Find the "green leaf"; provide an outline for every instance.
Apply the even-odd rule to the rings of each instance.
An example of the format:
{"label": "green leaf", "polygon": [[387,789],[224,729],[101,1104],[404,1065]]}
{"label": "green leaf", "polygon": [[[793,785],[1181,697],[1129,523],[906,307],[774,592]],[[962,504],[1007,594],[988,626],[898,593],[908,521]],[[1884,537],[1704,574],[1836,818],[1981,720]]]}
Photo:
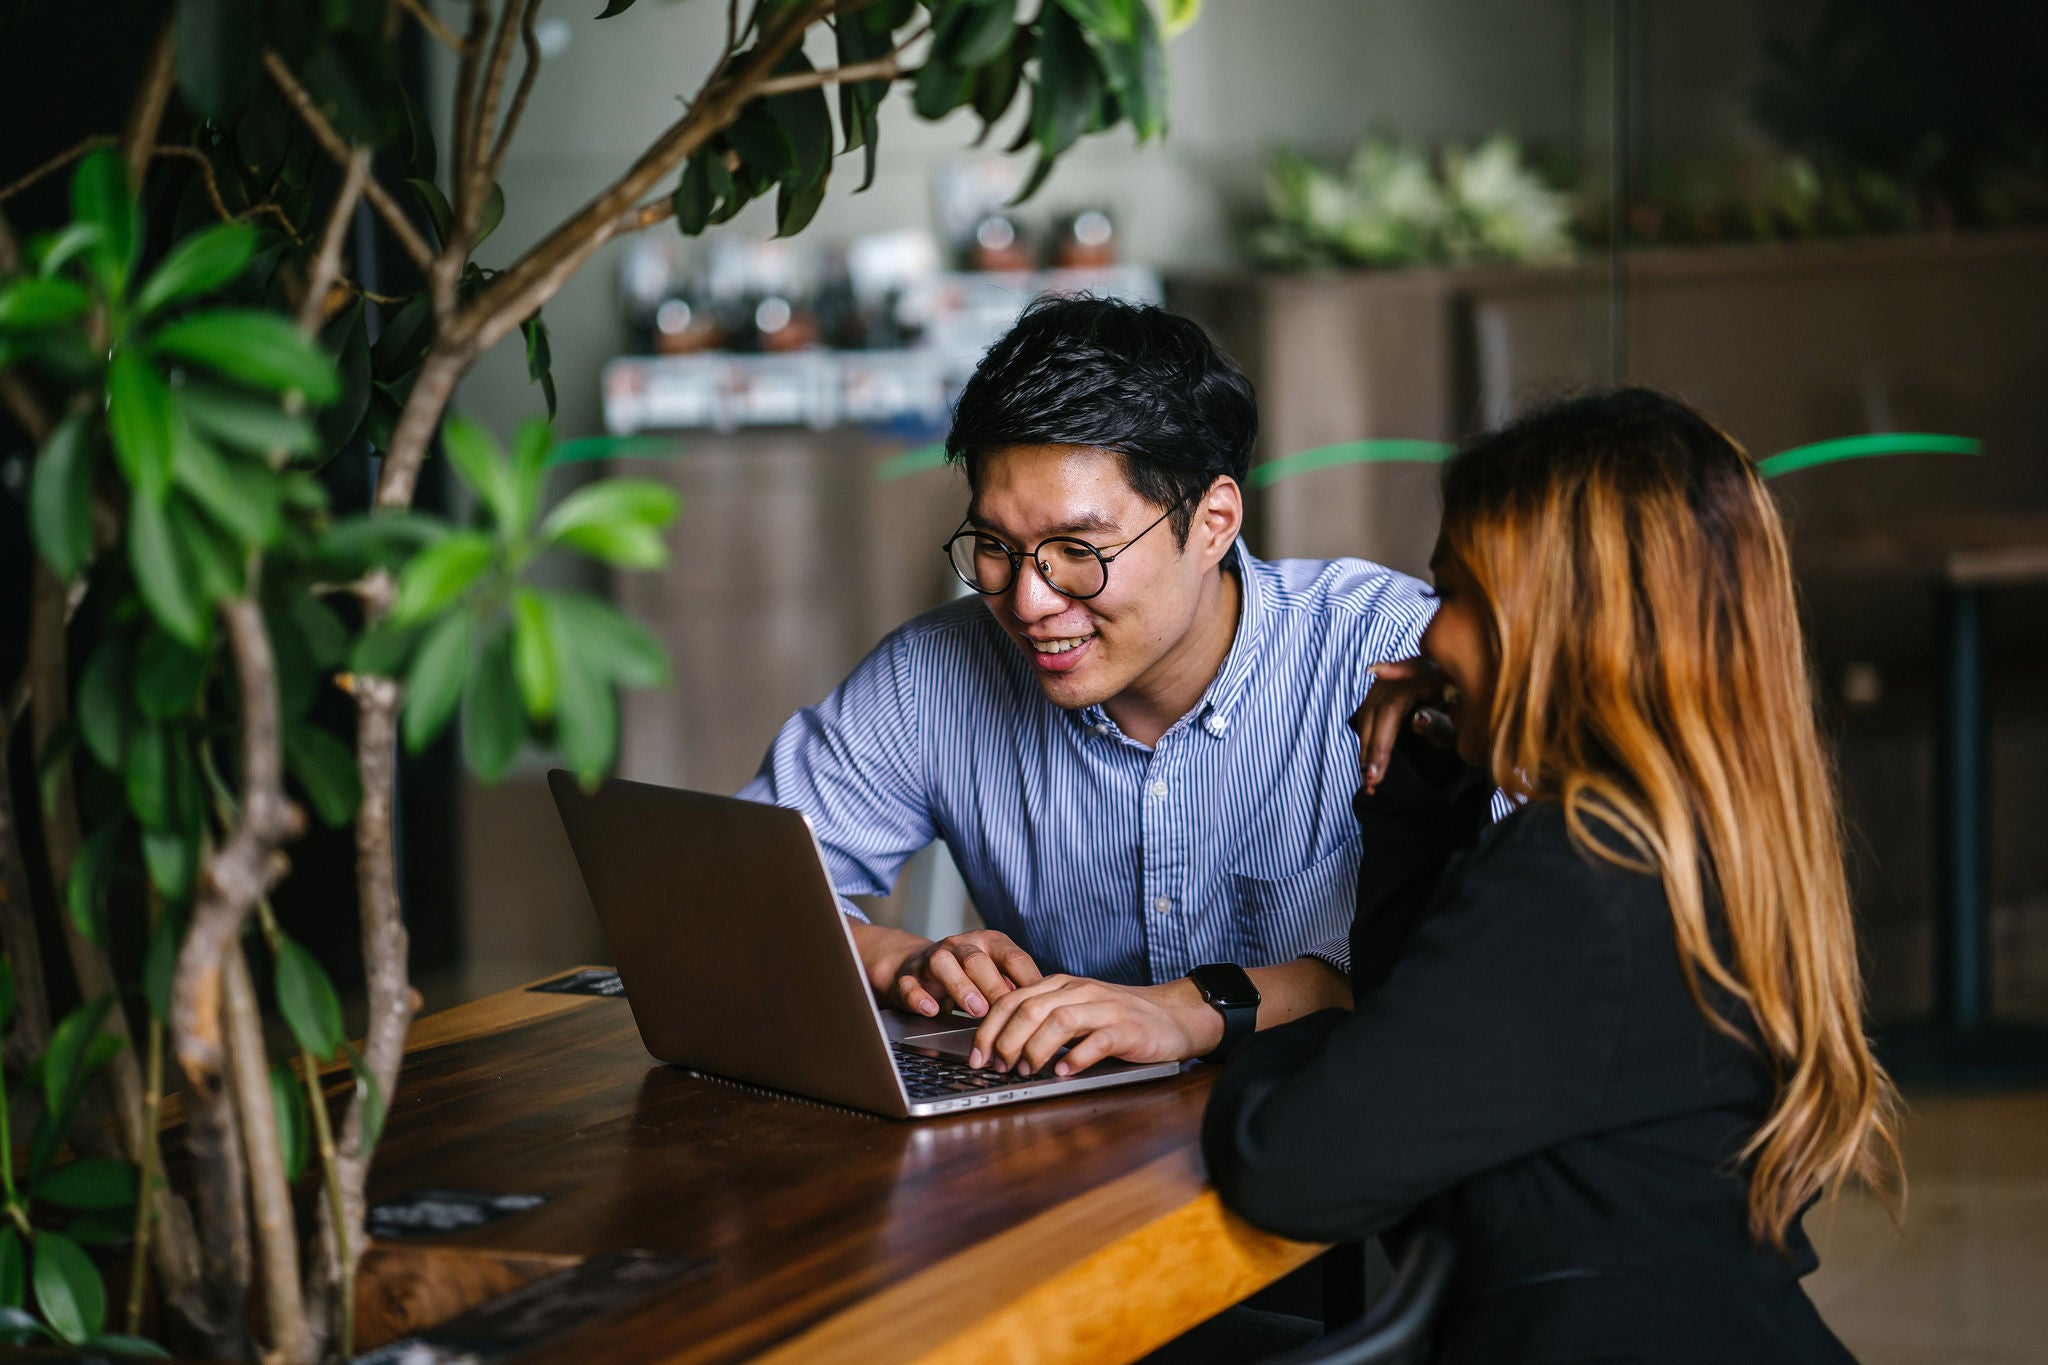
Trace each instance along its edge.
{"label": "green leaf", "polygon": [[210,122],[231,126],[249,104],[258,84],[261,31],[254,0],[179,0],[175,12],[179,90],[188,105]]}
{"label": "green leaf", "polygon": [[399,677],[421,633],[418,628],[395,625],[387,619],[371,627],[357,644],[351,654],[350,666],[353,671],[374,676]]}
{"label": "green leaf", "polygon": [[433,322],[430,300],[423,294],[408,301],[387,317],[371,352],[372,369],[380,379],[391,380],[407,373],[420,364],[433,336]]}
{"label": "green leaf", "polygon": [[667,485],[647,480],[609,479],[583,487],[565,498],[542,523],[541,536],[545,541],[577,549],[622,568],[653,568],[666,561],[666,547],[658,531],[673,520],[680,506],[680,497]]}
{"label": "green leaf", "polygon": [[54,1339],[54,1334],[30,1313],[21,1308],[0,1306],[0,1345],[15,1346],[30,1346]]}
{"label": "green leaf", "polygon": [[144,858],[151,884],[169,901],[175,904],[185,904],[191,899],[198,869],[200,849],[196,830],[173,829],[165,831],[143,831],[142,838]]}
{"label": "green leaf", "polygon": [[33,1282],[37,1304],[46,1322],[67,1342],[80,1343],[99,1332],[105,1323],[105,1288],[98,1271],[82,1248],[60,1233],[45,1231],[37,1235],[32,1248]]}
{"label": "green leaf", "polygon": [[161,1022],[168,1022],[177,958],[182,943],[185,920],[185,916],[166,911],[152,928],[144,962],[142,984],[144,998],[153,1016]]}
{"label": "green leaf", "polygon": [[353,752],[334,734],[310,722],[288,726],[283,744],[288,771],[303,786],[319,818],[330,827],[342,827],[352,819],[363,795]]}
{"label": "green leaf", "polygon": [[1200,13],[1202,0],[1164,0],[1164,32],[1168,40],[1177,37],[1196,21]]}
{"label": "green leaf", "polygon": [[822,202],[826,186],[823,178],[795,184],[786,181],[779,190],[777,208],[777,237],[787,238],[798,234],[811,221]]}
{"label": "green leaf", "polygon": [[153,720],[167,720],[187,712],[196,700],[204,684],[208,665],[207,654],[193,650],[159,629],[153,629],[144,637],[135,662],[134,689],[142,714]]}
{"label": "green leaf", "polygon": [[1009,108],[1022,84],[1024,66],[1035,49],[1035,36],[1028,27],[1013,30],[1013,39],[1001,55],[981,68],[977,75],[971,103],[984,126],[980,138],[985,139]]}
{"label": "green leaf", "polygon": [[128,744],[124,773],[128,805],[145,829],[164,830],[169,824],[168,776],[171,761],[169,757],[170,739],[163,725],[146,723],[137,726]]}
{"label": "green leaf", "polygon": [[407,749],[417,754],[442,730],[459,701],[469,664],[470,617],[458,612],[441,621],[426,634],[407,673],[403,731]]}
{"label": "green leaf", "polygon": [[193,314],[167,325],[155,334],[152,344],[157,351],[197,363],[245,384],[277,392],[300,391],[311,404],[324,404],[336,398],[341,384],[333,361],[282,315],[259,311],[222,309]]}
{"label": "green leaf", "polygon": [[137,1355],[168,1359],[172,1358],[170,1352],[161,1345],[143,1338],[117,1333],[101,1333],[88,1338],[83,1344],[88,1348],[126,1355]]}
{"label": "green leaf", "polygon": [[147,359],[124,347],[116,351],[108,368],[108,421],[117,460],[129,484],[143,501],[160,504],[169,489],[179,440],[179,417],[168,386]]}
{"label": "green leaf", "polygon": [[555,704],[556,686],[555,643],[545,598],[528,588],[520,587],[513,600],[514,633],[513,660],[519,691],[528,715],[538,722],[552,717]]}
{"label": "green leaf", "polygon": [[308,1129],[312,1120],[302,1085],[289,1066],[279,1062],[269,1070],[269,1082],[278,1136],[278,1144],[288,1182],[295,1182],[304,1171],[309,1155]]}
{"label": "green leaf", "polygon": [[382,1090],[360,1052],[351,1045],[345,1043],[344,1048],[356,1081],[357,1093],[362,1105],[362,1135],[363,1147],[366,1157],[380,1141],[387,1115],[387,1108]]}
{"label": "green leaf", "polygon": [[722,193],[719,181],[722,177],[724,193],[731,193],[732,181],[724,166],[722,156],[716,148],[706,147],[694,154],[687,163],[672,199],[672,206],[678,230],[685,236],[696,236],[704,230],[721,201]]}
{"label": "green leaf", "polygon": [[1166,125],[1166,80],[1163,47],[1149,4],[1141,0],[1132,5],[1133,33],[1128,41],[1105,40],[1091,35],[1091,43],[1100,61],[1140,142],[1164,134]]}
{"label": "green leaf", "polygon": [[149,314],[168,304],[213,292],[235,281],[254,256],[258,232],[245,223],[221,223],[190,236],[174,247],[142,286],[135,304],[138,313]]}
{"label": "green leaf", "polygon": [[283,528],[279,481],[269,469],[242,459],[226,457],[201,438],[188,432],[180,441],[178,459],[173,472],[175,484],[186,493],[246,549],[264,549],[274,545]]}
{"label": "green leaf", "polygon": [[746,105],[726,131],[726,139],[739,155],[744,166],[765,181],[781,181],[796,175],[799,166],[796,149],[783,125],[763,106],[765,102],[757,101]]}
{"label": "green leaf", "polygon": [[525,729],[520,705],[523,676],[515,683],[514,630],[501,626],[493,632],[465,681],[461,723],[463,748],[470,768],[483,781],[494,782],[503,775],[515,754]]}
{"label": "green leaf", "polygon": [[1040,151],[1043,163],[1051,163],[1071,147],[1087,126],[1099,103],[1103,78],[1081,30],[1066,8],[1050,3],[1043,16],[1039,56],[1040,70],[1028,128]]}
{"label": "green leaf", "polygon": [[312,467],[319,468],[343,452],[362,427],[371,402],[374,384],[364,305],[360,301],[344,309],[328,323],[321,333],[321,345],[336,356],[341,386],[339,396],[320,413],[316,427],[319,458]]}
{"label": "green leaf", "polygon": [[640,435],[636,436],[604,436],[580,438],[563,443],[552,450],[546,461],[548,468],[584,461],[641,458],[662,458],[678,454],[684,449],[680,442],[670,438]]}
{"label": "green leaf", "polygon": [[497,552],[492,540],[481,532],[464,531],[450,534],[419,552],[406,564],[399,577],[398,594],[390,618],[398,624],[411,624],[436,615],[456,603],[490,569]]}
{"label": "green leaf", "polygon": [[919,117],[936,121],[968,101],[976,74],[973,69],[935,57],[926,61],[917,76],[912,107]]}
{"label": "green leaf", "polygon": [[445,245],[448,239],[453,216],[451,207],[443,191],[431,180],[412,178],[405,182],[412,190],[427,214],[434,232],[437,244]]}
{"label": "green leaf", "polygon": [[61,579],[70,580],[83,568],[92,551],[93,484],[98,453],[85,415],[73,412],[53,430],[36,459],[30,493],[30,520],[35,542],[45,560]]}
{"label": "green leaf", "polygon": [[354,576],[374,567],[397,570],[424,547],[451,533],[447,524],[436,517],[409,511],[391,511],[350,518],[333,523],[321,536],[317,556],[339,576]]}
{"label": "green leaf", "polygon": [[70,260],[89,250],[103,238],[105,232],[97,223],[74,222],[54,235],[35,250],[38,272],[46,277],[53,276]]}
{"label": "green leaf", "polygon": [[511,470],[494,437],[478,423],[452,415],[444,422],[442,434],[444,447],[459,475],[490,511],[496,525],[507,537],[525,529],[519,518],[520,497]]}
{"label": "green leaf", "polygon": [[246,396],[221,387],[194,383],[175,390],[173,395],[191,430],[257,456],[279,451],[297,455],[311,453],[320,447],[313,423],[282,411],[274,401]]}
{"label": "green leaf", "polygon": [[[821,86],[770,97],[762,102],[772,117],[788,136],[793,158],[791,173],[780,177],[786,192],[822,185],[828,175],[833,155],[833,138],[827,97]],[[800,47],[792,49],[775,67],[777,74],[803,74],[815,70]],[[780,233],[791,236],[796,228]]]}
{"label": "green leaf", "polygon": [[671,678],[667,653],[655,636],[607,602],[581,594],[551,594],[546,600],[559,654],[574,654],[587,662],[593,671],[622,685],[641,688],[666,686]]}
{"label": "green leaf", "polygon": [[556,415],[558,401],[557,390],[552,371],[551,347],[548,330],[540,312],[536,312],[520,324],[526,347],[527,368],[530,382],[538,384],[541,388],[550,420]]}
{"label": "green leaf", "polygon": [[120,832],[119,822],[110,822],[103,825],[84,841],[73,861],[65,889],[67,913],[73,926],[90,942],[105,946],[101,910],[113,856],[114,839]]}
{"label": "green leaf", "polygon": [[522,532],[530,527],[538,513],[548,465],[548,457],[552,443],[552,424],[534,417],[522,423],[515,434],[512,458],[512,472],[517,501],[515,524]]}
{"label": "green leaf", "polygon": [[138,501],[131,505],[128,547],[138,589],[153,617],[174,637],[196,649],[204,649],[210,637],[210,621],[192,554],[178,543],[167,508],[157,503]]}
{"label": "green leaf", "polygon": [[608,770],[616,754],[618,739],[618,715],[615,695],[609,685],[585,662],[564,649],[557,655],[560,663],[555,735],[566,761],[586,787],[594,786]]}
{"label": "green leaf", "polygon": [[[838,90],[841,128],[844,136],[843,150],[850,152],[857,148],[865,150],[863,181],[856,192],[867,189],[873,180],[879,128],[878,109],[890,86],[887,80],[840,83]],[[875,30],[866,19],[874,13],[871,7],[868,16],[847,14],[834,21],[839,65],[847,67],[882,58],[892,49],[893,37],[888,29]]]}
{"label": "green leaf", "polygon": [[245,582],[246,558],[243,549],[213,521],[201,515],[193,501],[183,497],[173,497],[165,507],[173,534],[190,558],[203,604],[208,605],[239,594]]}
{"label": "green leaf", "polygon": [[99,235],[85,251],[95,275],[108,295],[122,295],[140,242],[139,214],[122,155],[109,147],[90,152],[80,163],[71,185],[72,218],[98,227]]}
{"label": "green leaf", "polygon": [[90,297],[83,288],[69,280],[58,278],[41,278],[30,276],[0,288],[0,330],[22,330],[69,322],[84,313],[90,304]]}
{"label": "green leaf", "polygon": [[1137,10],[1148,8],[1145,0],[1054,0],[1058,5],[1089,31],[1117,42],[1129,42],[1134,38],[1138,21]]}
{"label": "green leaf", "polygon": [[43,1061],[43,1089],[47,1114],[55,1119],[55,1127],[60,1135],[68,1129],[70,1111],[90,1074],[86,1063],[92,1044],[115,1001],[114,993],[109,992],[80,1005],[67,1014],[54,1030]]}
{"label": "green leaf", "polygon": [[304,640],[311,663],[317,669],[326,670],[340,667],[347,657],[349,645],[349,630],[338,614],[318,597],[308,594],[294,595],[289,607],[290,616]]}
{"label": "green leaf", "polygon": [[105,1210],[132,1207],[137,1200],[138,1172],[134,1163],[124,1160],[87,1157],[78,1159],[58,1168],[38,1181],[33,1190],[34,1196],[68,1208],[84,1210]]}
{"label": "green leaf", "polygon": [[[14,1226],[10,1224],[0,1228],[0,1309],[19,1310],[24,1300],[26,1289],[26,1253],[19,1234]],[[6,1330],[6,1323],[0,1323],[0,1331]]]}
{"label": "green leaf", "polygon": [[307,950],[289,936],[281,936],[275,966],[275,987],[280,1010],[299,1045],[324,1063],[339,1053],[345,1040],[339,999],[325,970]]}
{"label": "green leaf", "polygon": [[501,185],[493,183],[483,204],[479,206],[478,223],[470,248],[473,253],[501,223],[505,208],[505,196]]}
{"label": "green leaf", "polygon": [[959,68],[976,68],[991,60],[1009,44],[1016,13],[1016,0],[978,0],[974,2],[957,4],[945,13],[936,29],[932,51]]}
{"label": "green leaf", "polygon": [[607,0],[605,8],[595,17],[602,19],[614,17],[630,9],[635,0]]}

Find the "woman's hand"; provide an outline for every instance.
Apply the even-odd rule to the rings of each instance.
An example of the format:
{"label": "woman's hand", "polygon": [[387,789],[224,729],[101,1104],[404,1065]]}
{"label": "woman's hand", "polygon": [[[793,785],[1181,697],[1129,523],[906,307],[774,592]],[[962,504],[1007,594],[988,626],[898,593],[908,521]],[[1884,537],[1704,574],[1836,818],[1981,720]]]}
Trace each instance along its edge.
{"label": "woman's hand", "polygon": [[1350,723],[1360,736],[1360,758],[1362,778],[1367,794],[1373,794],[1386,771],[1396,741],[1405,726],[1444,749],[1456,746],[1456,728],[1442,708],[1447,683],[1440,671],[1427,659],[1419,656],[1410,659],[1376,664],[1368,670],[1374,682]]}

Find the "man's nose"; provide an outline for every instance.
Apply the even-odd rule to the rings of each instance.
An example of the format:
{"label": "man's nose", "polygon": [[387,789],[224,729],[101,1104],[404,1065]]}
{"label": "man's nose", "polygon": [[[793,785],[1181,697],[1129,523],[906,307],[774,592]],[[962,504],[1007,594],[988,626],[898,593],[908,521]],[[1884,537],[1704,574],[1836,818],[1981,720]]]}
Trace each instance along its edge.
{"label": "man's nose", "polygon": [[1069,606],[1070,600],[1055,591],[1039,571],[1035,562],[1027,558],[1019,563],[1015,579],[1010,590],[1010,609],[1018,621],[1028,624],[1059,614]]}

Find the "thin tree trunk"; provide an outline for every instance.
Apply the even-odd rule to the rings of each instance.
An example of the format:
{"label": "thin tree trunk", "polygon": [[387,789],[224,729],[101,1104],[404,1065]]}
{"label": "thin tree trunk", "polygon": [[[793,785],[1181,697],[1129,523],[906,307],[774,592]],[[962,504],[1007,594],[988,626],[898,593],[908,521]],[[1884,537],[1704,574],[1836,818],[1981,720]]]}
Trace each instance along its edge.
{"label": "thin tree trunk", "polygon": [[229,943],[222,962],[230,1082],[245,1143],[255,1222],[257,1252],[271,1355],[265,1358],[289,1365],[312,1365],[314,1353],[299,1276],[297,1232],[290,1190],[282,1163],[259,1010],[241,942]]}

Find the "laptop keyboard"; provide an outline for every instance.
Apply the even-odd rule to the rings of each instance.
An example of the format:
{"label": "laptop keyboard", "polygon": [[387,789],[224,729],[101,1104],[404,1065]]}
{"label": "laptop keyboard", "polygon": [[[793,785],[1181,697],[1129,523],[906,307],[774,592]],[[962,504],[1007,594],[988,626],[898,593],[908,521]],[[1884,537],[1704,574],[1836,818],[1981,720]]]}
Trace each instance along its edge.
{"label": "laptop keyboard", "polygon": [[942,1054],[897,1043],[893,1045],[894,1061],[912,1100],[940,1099],[1018,1085],[1020,1078],[986,1069],[971,1068],[963,1061]]}

